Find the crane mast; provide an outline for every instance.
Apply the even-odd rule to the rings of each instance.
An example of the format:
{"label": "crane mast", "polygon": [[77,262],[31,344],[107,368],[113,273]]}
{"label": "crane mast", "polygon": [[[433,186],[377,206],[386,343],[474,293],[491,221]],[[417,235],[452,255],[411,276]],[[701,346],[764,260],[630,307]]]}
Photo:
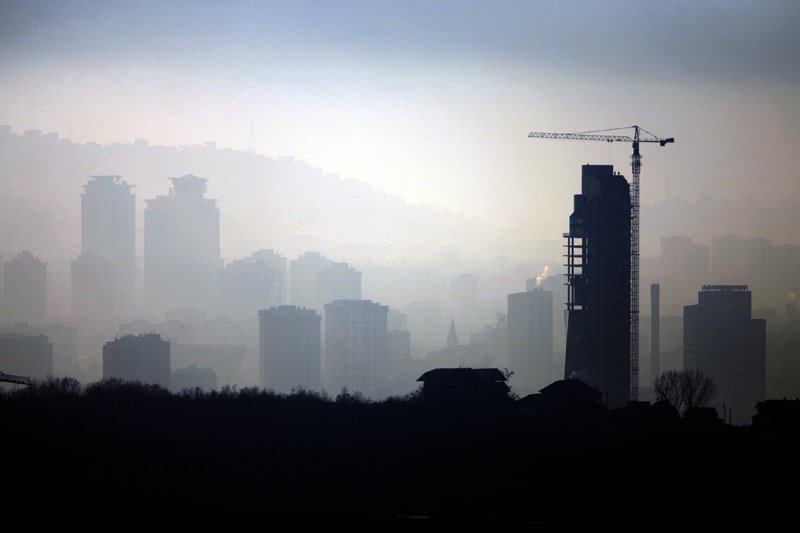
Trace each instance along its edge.
{"label": "crane mast", "polygon": [[[640,262],[640,183],[641,159],[639,147],[641,142],[658,142],[660,146],[664,146],[668,143],[674,143],[674,138],[660,138],[638,126],[573,133],[562,133],[530,132],[527,137],[562,140],[577,140],[619,142],[632,142],[631,170],[632,176],[630,188],[631,211],[630,294],[630,368],[629,397],[633,402],[639,399],[639,284]],[[601,133],[633,128],[633,137],[625,135],[610,135]],[[642,137],[641,132],[645,133],[650,137]]]}

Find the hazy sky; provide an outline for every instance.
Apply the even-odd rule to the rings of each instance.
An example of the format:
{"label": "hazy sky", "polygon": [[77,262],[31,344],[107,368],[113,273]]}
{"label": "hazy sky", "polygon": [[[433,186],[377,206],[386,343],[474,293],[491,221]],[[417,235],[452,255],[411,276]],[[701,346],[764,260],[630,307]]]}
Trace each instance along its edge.
{"label": "hazy sky", "polygon": [[178,145],[216,141],[220,146],[246,150],[252,122],[257,152],[272,156],[291,154],[327,171],[362,180],[415,202],[424,201],[514,227],[537,230],[557,238],[564,229],[583,163],[615,163],[628,175],[629,146],[527,139],[528,131],[580,131],[639,124],[658,135],[676,137],[676,143],[665,148],[650,145],[644,150],[643,197],[645,203],[673,195],[692,198],[703,192],[718,196],[798,197],[800,122],[800,2],[736,1],[492,2],[359,2],[196,2],[0,1],[0,120],[19,132],[33,128],[72,136],[73,141],[128,142],[144,137],[154,144]]}

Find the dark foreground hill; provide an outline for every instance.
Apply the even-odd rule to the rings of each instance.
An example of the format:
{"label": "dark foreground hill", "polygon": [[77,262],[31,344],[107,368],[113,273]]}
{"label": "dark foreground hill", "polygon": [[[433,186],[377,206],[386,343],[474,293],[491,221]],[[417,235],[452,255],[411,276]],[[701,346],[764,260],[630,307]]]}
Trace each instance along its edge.
{"label": "dark foreground hill", "polygon": [[780,481],[797,480],[797,437],[759,432],[749,428],[642,425],[605,416],[588,419],[536,419],[512,402],[491,406],[429,406],[418,395],[371,404],[351,395],[328,399],[312,394],[277,395],[251,390],[173,395],[157,388],[101,382],[83,390],[63,380],[2,397],[4,507],[18,512],[143,513],[166,511],[197,518],[211,511],[313,513],[352,520],[423,521],[482,523],[517,522],[548,525],[649,523],[698,517],[710,521],[740,516],[769,521],[790,511],[790,497]]}

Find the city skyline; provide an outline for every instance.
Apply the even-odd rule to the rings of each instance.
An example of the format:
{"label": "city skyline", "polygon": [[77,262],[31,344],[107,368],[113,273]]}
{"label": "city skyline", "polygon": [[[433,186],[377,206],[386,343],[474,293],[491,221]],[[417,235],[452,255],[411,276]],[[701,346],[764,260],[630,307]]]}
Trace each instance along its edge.
{"label": "city skyline", "polygon": [[[594,373],[587,358],[568,348],[567,337],[580,344],[595,333],[567,334],[557,314],[566,301],[574,327],[581,310],[572,281],[586,281],[561,267],[562,232],[581,226],[578,201],[567,226],[577,158],[630,179],[627,143],[558,143],[527,138],[527,131],[571,131],[636,123],[677,141],[668,151],[643,150],[641,258],[641,286],[660,282],[665,322],[681,312],[701,283],[746,283],[753,287],[754,312],[776,326],[790,321],[789,305],[800,291],[800,246],[795,231],[800,203],[794,151],[781,151],[799,114],[784,103],[799,79],[784,55],[793,50],[790,29],[800,9],[778,4],[760,7],[734,1],[712,15],[708,6],[652,9],[621,0],[601,10],[587,3],[555,8],[544,3],[446,6],[437,3],[373,6],[358,3],[285,7],[243,2],[226,10],[213,3],[188,3],[178,10],[146,2],[90,10],[81,4],[43,1],[0,7],[14,28],[1,36],[11,59],[0,60],[1,87],[11,97],[0,105],[0,176],[8,188],[0,200],[0,254],[3,262],[30,252],[47,270],[36,283],[38,316],[21,321],[42,329],[52,318],[64,327],[90,310],[105,329],[77,348],[85,356],[122,325],[191,329],[207,346],[245,346],[244,376],[255,371],[256,312],[287,304],[318,310],[337,300],[370,300],[405,316],[413,326],[395,339],[397,353],[438,354],[442,361],[524,365],[497,340],[519,326],[507,300],[528,278],[569,275],[570,296],[553,286],[553,353],[544,356],[543,366],[567,364],[566,376]],[[630,18],[629,33],[673,38],[634,50],[614,49],[622,13]],[[618,283],[591,313],[602,313],[625,292]],[[156,30],[179,16],[186,22],[168,39]],[[674,331],[665,328],[666,361],[675,361]],[[107,31],[129,20],[129,31],[115,42]],[[447,316],[461,339],[444,345]],[[49,30],[64,43],[59,49],[36,37]],[[602,269],[626,279],[622,261]],[[607,375],[585,378],[608,391]],[[521,30],[534,21],[543,23],[537,36]],[[693,46],[704,46],[705,54],[684,55]],[[620,341],[601,350],[626,352]],[[108,41],[101,53],[94,50],[98,39]],[[607,51],[590,49],[607,38]],[[532,380],[519,368],[518,383]],[[613,319],[603,329],[620,329]]]}
{"label": "city skyline", "polygon": [[[792,477],[800,425],[800,150],[799,2],[788,0],[607,0],[462,0],[236,0],[111,0],[0,0],[0,407],[4,424],[6,504],[26,517],[130,516],[135,509],[190,518],[214,509],[237,516],[274,513],[333,526],[358,523],[542,528],[587,525],[651,524],[655,518],[685,523],[753,519],[768,527],[789,523],[791,493],[774,480],[777,471]],[[686,499],[678,488],[691,485],[701,492]]]}

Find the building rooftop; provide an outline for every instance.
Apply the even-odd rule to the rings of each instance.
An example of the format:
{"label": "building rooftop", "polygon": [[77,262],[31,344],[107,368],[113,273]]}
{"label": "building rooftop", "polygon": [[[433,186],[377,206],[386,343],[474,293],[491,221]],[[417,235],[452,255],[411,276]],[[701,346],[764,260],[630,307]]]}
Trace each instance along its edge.
{"label": "building rooftop", "polygon": [[748,285],[702,285],[702,292],[745,292],[749,290]]}

